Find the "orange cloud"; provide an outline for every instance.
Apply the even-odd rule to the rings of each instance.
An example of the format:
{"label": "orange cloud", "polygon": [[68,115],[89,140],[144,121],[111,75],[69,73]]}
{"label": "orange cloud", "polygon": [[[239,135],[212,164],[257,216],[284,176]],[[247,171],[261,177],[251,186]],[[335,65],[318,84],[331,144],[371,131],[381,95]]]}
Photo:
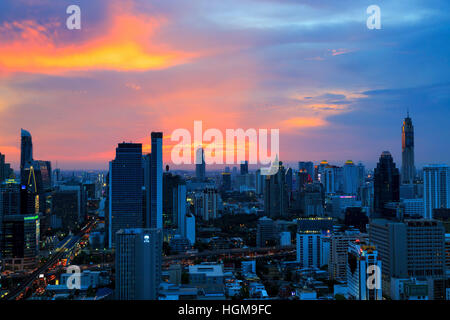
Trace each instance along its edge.
{"label": "orange cloud", "polygon": [[[173,48],[166,44],[155,43],[152,38],[156,31],[167,22],[165,18],[130,12],[132,8],[129,4],[127,9],[120,9],[111,4],[110,12],[112,11],[108,29],[101,35],[80,44],[58,44],[55,39],[58,33],[54,30],[66,27],[58,23],[39,24],[31,20],[24,21],[6,22],[0,26],[0,32],[14,38],[0,44],[0,71],[7,72],[60,73],[75,70],[95,70],[140,71],[167,68],[179,64],[185,63],[197,55],[193,53],[183,52]],[[83,32],[83,30],[72,32]]]}
{"label": "orange cloud", "polygon": [[307,128],[318,127],[326,125],[327,123],[324,119],[316,117],[295,117],[284,121],[283,124],[289,127],[298,128]]}

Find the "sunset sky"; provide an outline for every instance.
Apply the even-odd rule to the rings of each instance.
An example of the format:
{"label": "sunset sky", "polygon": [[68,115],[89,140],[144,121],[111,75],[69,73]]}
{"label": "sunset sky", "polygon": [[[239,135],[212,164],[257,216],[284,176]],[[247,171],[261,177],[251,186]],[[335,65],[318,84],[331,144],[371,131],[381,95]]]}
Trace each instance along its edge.
{"label": "sunset sky", "polygon": [[[33,137],[35,159],[49,160],[63,169],[106,169],[108,162],[113,159],[117,143],[124,141],[143,142],[148,153],[151,131],[164,131],[166,148],[163,161],[170,161],[171,132],[180,127],[193,132],[193,120],[202,120],[204,129],[217,128],[224,132],[228,128],[280,129],[280,159],[289,162],[302,160],[327,161],[339,164],[348,159],[365,162],[371,168],[383,150],[390,150],[399,167],[401,163],[401,125],[408,109],[413,120],[416,136],[416,162],[418,166],[430,163],[450,163],[450,1],[441,0],[183,0],[1,0],[0,8],[0,150],[17,171],[20,157],[20,127],[29,130]],[[66,29],[66,8],[73,3],[81,7],[82,30]],[[368,30],[366,8],[373,3],[381,8],[381,30]]]}

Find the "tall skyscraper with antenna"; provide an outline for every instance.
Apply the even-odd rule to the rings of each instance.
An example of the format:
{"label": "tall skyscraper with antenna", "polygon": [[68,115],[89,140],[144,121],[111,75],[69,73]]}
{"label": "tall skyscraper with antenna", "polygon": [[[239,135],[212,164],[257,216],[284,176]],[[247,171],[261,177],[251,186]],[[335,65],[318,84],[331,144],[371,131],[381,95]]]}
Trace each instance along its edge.
{"label": "tall skyscraper with antenna", "polygon": [[414,161],[414,129],[411,118],[409,116],[409,111],[405,120],[404,118],[402,129],[402,159],[401,176],[401,180],[402,184],[409,184],[413,183],[416,173]]}

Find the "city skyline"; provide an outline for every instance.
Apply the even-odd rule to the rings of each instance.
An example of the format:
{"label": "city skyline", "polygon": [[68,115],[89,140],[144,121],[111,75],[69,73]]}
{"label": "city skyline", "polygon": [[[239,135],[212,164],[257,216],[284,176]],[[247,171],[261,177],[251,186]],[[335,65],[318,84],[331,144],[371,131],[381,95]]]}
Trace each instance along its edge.
{"label": "city skyline", "polygon": [[[446,120],[449,116],[449,75],[447,65],[449,45],[444,39],[448,38],[449,4],[445,0],[428,3],[405,1],[382,4],[382,30],[368,30],[365,25],[368,0],[356,4],[350,1],[294,2],[266,1],[253,8],[254,0],[236,1],[228,8],[217,2],[194,2],[149,3],[137,0],[113,1],[78,1],[82,14],[82,30],[67,30],[65,23],[67,2],[4,1],[0,6],[0,89],[0,115],[4,121],[0,131],[0,149],[15,170],[19,170],[20,154],[19,129],[23,128],[32,132],[36,158],[49,159],[63,169],[107,169],[117,143],[124,141],[143,143],[144,153],[150,152],[149,132],[156,131],[164,132],[164,163],[169,159],[170,133],[177,128],[192,130],[193,120],[203,120],[205,128],[217,128],[224,132],[226,128],[280,128],[280,159],[286,163],[306,160],[335,162],[360,161],[373,168],[381,151],[390,150],[396,163],[401,164],[401,122],[409,109],[415,131],[415,163],[418,168],[431,163],[450,163],[450,151],[445,146],[450,133]],[[107,52],[115,54],[117,59],[106,59]],[[26,59],[26,53],[34,52],[34,59]]]}

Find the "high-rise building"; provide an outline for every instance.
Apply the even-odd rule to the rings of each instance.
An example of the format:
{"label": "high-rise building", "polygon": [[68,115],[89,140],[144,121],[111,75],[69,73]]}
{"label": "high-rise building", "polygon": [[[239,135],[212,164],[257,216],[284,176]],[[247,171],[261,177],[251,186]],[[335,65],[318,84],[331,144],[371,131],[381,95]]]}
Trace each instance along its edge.
{"label": "high-rise building", "polygon": [[330,279],[342,281],[346,281],[347,275],[347,266],[348,252],[349,244],[354,241],[358,239],[361,241],[365,240],[365,235],[360,233],[359,230],[348,230],[346,231],[332,234],[330,240],[329,258],[328,269]]}
{"label": "high-rise building", "polygon": [[308,161],[306,162],[303,161],[298,163],[298,169],[299,171],[303,171],[307,172],[312,181],[314,178],[314,166],[313,162]]}
{"label": "high-rise building", "polygon": [[21,129],[21,160],[20,164],[21,178],[22,180],[23,172],[24,168],[25,170],[25,166],[29,164],[33,159],[33,149],[32,138],[31,133],[23,129]]}
{"label": "high-rise building", "polygon": [[230,191],[232,188],[231,177],[231,173],[229,172],[222,172],[222,187],[224,191]]}
{"label": "high-rise building", "polygon": [[[163,175],[163,222],[164,228],[168,229],[173,228],[180,228],[179,219],[183,219],[182,212],[185,212],[186,202],[186,186],[183,180],[180,175],[175,175],[169,172],[165,172]],[[182,198],[184,198],[184,206],[180,204],[183,204]],[[184,196],[180,193],[184,191]]]}
{"label": "high-rise building", "polygon": [[34,214],[12,214],[10,215],[5,215],[3,218],[1,246],[4,270],[20,271],[18,270],[30,270],[35,268],[39,251],[39,243],[40,231],[39,216]]}
{"label": "high-rise building", "polygon": [[242,161],[240,165],[240,173],[241,175],[245,175],[249,173],[248,168],[248,161]]}
{"label": "high-rise building", "polygon": [[400,193],[399,189],[400,183],[400,175],[391,155],[388,151],[384,151],[381,155],[378,164],[374,171],[374,211],[375,215],[388,217],[391,216],[389,210],[385,208],[385,205],[390,202],[398,202],[400,199]]}
{"label": "high-rise building", "polygon": [[116,259],[116,285],[115,292],[117,300],[154,300],[158,299],[158,288],[161,281],[162,247],[162,229],[134,228],[136,229],[122,229],[117,232],[115,237]]}
{"label": "high-rise building", "polygon": [[348,294],[350,299],[361,300],[382,300],[381,272],[382,266],[375,247],[361,241],[357,240],[349,244],[347,266],[347,278]]}
{"label": "high-rise building", "polygon": [[200,182],[205,180],[205,173],[206,165],[204,157],[204,149],[201,147],[199,147],[196,151],[196,162],[195,160],[196,166],[196,177],[197,181],[201,181]]}
{"label": "high-rise building", "polygon": [[163,183],[162,178],[163,180],[163,132],[151,132],[151,165],[150,178],[151,184],[150,189],[151,197],[150,202],[151,200],[151,208],[150,225],[146,227],[155,228],[163,228],[163,219],[162,215],[163,205],[162,193]]}
{"label": "high-rise building", "polygon": [[416,175],[416,171],[414,161],[414,129],[411,118],[409,116],[409,111],[407,117],[404,119],[402,127],[402,157],[401,178],[402,184],[412,184],[414,180]]}
{"label": "high-rise building", "polygon": [[321,176],[321,182],[324,186],[325,193],[330,194],[334,194],[343,192],[344,183],[343,168],[341,167],[331,165],[327,165],[323,170]]}
{"label": "high-rise building", "polygon": [[322,246],[321,242],[322,238],[322,234],[320,231],[316,231],[312,230],[308,231],[305,230],[296,234],[296,252],[297,262],[299,262],[302,268],[306,268],[313,267],[319,268],[321,265],[321,250]]}
{"label": "high-rise building", "polygon": [[390,295],[392,278],[405,278],[418,277],[434,279],[441,279],[445,274],[445,230],[443,224],[435,220],[420,219],[404,220],[404,222],[400,222],[383,219],[374,219],[370,222],[369,231],[369,237],[370,243],[376,246],[380,258],[382,262],[382,280],[383,292]]}
{"label": "high-rise building", "polygon": [[358,167],[354,165],[354,164],[352,160],[348,160],[343,167],[343,192],[346,194],[352,195],[356,195],[358,191],[359,182],[358,177]]}
{"label": "high-rise building", "polygon": [[120,143],[116,149],[116,158],[110,162],[109,169],[109,211],[108,242],[110,247],[115,243],[114,239],[115,233],[121,229],[132,228],[141,228],[143,225],[143,197],[142,193],[143,181],[142,148],[142,144],[138,143],[125,143]]}
{"label": "high-rise building", "polygon": [[274,244],[277,238],[276,235],[276,227],[273,220],[267,217],[263,217],[258,220],[257,225],[257,229],[256,246],[259,247],[266,247],[270,246]]}
{"label": "high-rise building", "polygon": [[289,197],[288,195],[286,181],[286,171],[284,167],[280,161],[279,164],[279,169],[277,173],[273,175],[265,175],[264,198],[264,205],[265,215],[271,218],[280,217],[285,216],[287,213]]}
{"label": "high-rise building", "polygon": [[202,197],[202,208],[201,215],[202,213],[202,218],[204,221],[208,221],[217,218],[218,210],[219,195],[217,189],[213,188],[206,188],[203,190]]}
{"label": "high-rise building", "polygon": [[425,218],[429,219],[433,218],[433,209],[450,208],[450,167],[447,165],[428,165],[423,167],[424,183],[424,205],[425,209],[424,216]]}

